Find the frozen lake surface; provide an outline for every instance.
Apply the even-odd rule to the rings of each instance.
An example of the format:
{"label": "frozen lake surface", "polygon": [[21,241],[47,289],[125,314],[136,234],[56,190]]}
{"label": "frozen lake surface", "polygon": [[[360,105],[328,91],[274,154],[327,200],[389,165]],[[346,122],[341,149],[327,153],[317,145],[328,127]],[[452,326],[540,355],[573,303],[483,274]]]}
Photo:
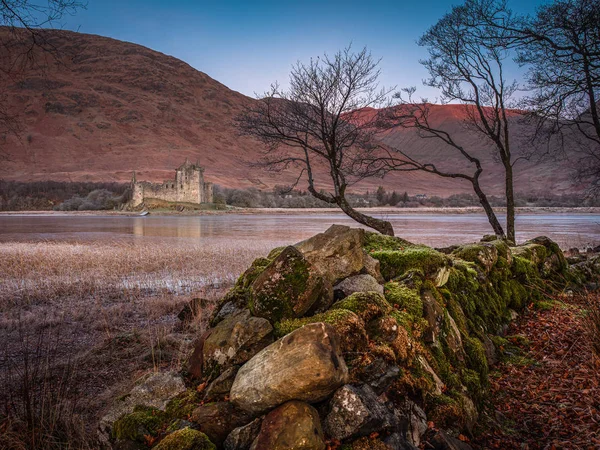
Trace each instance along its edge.
{"label": "frozen lake surface", "polygon": [[[54,214],[10,215],[0,216],[0,242],[32,242],[47,241],[54,242],[125,241],[132,243],[159,240],[173,245],[227,243],[235,245],[241,241],[268,244],[293,243],[325,230],[333,223],[357,226],[354,222],[341,213],[310,213],[304,214],[295,212],[291,214],[232,214],[193,216],[167,216],[61,215]],[[491,229],[484,214],[395,214],[378,215],[392,222],[396,235],[415,243],[421,243],[436,247],[478,241],[482,235],[491,233]],[[595,246],[600,244],[600,214],[552,214],[524,214],[517,217],[516,225],[518,243],[543,234],[557,242],[562,248]]]}

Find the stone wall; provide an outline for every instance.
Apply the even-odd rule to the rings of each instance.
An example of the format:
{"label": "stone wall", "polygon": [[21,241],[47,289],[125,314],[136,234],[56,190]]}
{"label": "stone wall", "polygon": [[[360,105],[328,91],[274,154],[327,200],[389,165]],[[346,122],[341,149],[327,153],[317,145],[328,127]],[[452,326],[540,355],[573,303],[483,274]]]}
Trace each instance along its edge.
{"label": "stone wall", "polygon": [[[507,324],[526,307],[545,301],[548,293],[562,289],[574,276],[557,244],[544,237],[512,247],[500,239],[437,250],[393,237],[335,225],[327,231],[293,246],[274,249],[267,257],[256,259],[219,303],[211,319],[211,329],[197,339],[184,372],[171,375],[188,386],[160,404],[131,396],[116,402],[111,420],[104,421],[102,432],[108,445],[117,446],[143,442],[147,435],[154,437],[160,446],[198,429],[197,439],[211,440],[206,448],[265,450],[299,448],[310,450],[324,450],[327,446],[351,450],[374,449],[416,450],[425,440],[436,450],[471,449],[456,437],[470,434],[484,406],[489,384],[488,373],[496,362],[515,353],[505,335]],[[191,309],[203,304],[202,300],[190,304]]]}

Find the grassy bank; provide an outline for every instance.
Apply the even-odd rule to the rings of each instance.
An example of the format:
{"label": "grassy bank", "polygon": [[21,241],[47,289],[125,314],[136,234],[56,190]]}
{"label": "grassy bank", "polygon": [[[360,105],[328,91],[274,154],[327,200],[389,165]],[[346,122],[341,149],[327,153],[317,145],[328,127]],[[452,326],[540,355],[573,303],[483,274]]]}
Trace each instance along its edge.
{"label": "grassy bank", "polygon": [[[92,431],[108,402],[141,374],[166,366],[178,367],[189,343],[205,324],[205,315],[196,318],[190,326],[182,327],[176,315],[192,297],[217,298],[255,258],[262,255],[276,244],[250,243],[195,245],[170,245],[166,243],[105,243],[6,243],[0,247],[0,390],[0,432],[8,436],[26,422],[35,419],[40,436],[29,436],[32,440],[27,445],[45,449],[43,435],[57,435],[55,428],[61,426],[83,437]],[[2,423],[2,415],[11,412],[23,420],[22,424]],[[62,424],[47,414],[64,407],[69,411],[61,415]],[[46,392],[61,392],[61,398],[45,398]],[[21,448],[18,440],[11,443],[12,448]],[[73,443],[75,437],[64,437]]]}

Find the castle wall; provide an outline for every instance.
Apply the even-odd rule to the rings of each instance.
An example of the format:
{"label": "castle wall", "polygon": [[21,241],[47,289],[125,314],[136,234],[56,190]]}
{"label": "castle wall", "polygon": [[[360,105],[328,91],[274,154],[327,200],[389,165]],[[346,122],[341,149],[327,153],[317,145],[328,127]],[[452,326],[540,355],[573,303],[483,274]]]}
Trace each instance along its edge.
{"label": "castle wall", "polygon": [[133,191],[130,206],[135,207],[143,203],[144,199],[150,198],[163,200],[170,202],[183,202],[196,204],[213,202],[213,184],[204,182],[204,168],[186,163],[176,170],[176,177],[172,180],[167,180],[160,184],[145,182],[137,182],[134,177],[132,184]]}

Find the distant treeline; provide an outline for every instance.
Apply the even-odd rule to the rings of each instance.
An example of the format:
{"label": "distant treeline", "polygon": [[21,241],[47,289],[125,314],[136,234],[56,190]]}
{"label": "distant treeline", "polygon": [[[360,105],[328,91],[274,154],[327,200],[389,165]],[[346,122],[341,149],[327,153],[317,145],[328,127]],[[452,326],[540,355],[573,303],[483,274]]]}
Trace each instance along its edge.
{"label": "distant treeline", "polygon": [[129,200],[129,183],[101,182],[64,182],[50,181],[28,182],[8,181],[0,180],[0,210],[4,211],[61,210],[89,210],[112,209]]}
{"label": "distant treeline", "polygon": [[[6,181],[0,180],[0,211],[55,210],[69,211],[78,210],[103,210],[118,209],[131,198],[130,183],[100,182],[61,182],[51,181],[29,182]],[[271,190],[260,190],[255,188],[241,189],[232,189],[215,185],[214,199],[217,204],[249,208],[315,208],[332,207],[332,205],[317,199],[306,191],[277,186]],[[348,199],[353,207],[377,207],[381,206],[410,207],[458,207],[481,206],[478,200],[473,194],[455,194],[445,198],[421,194],[411,195],[407,192],[386,191],[382,186],[375,191],[358,194],[348,194]],[[516,206],[563,207],[600,206],[600,199],[587,197],[582,194],[565,194],[557,195],[549,192],[521,195],[516,197]],[[505,206],[505,198],[492,196],[489,198],[492,206]]]}
{"label": "distant treeline", "polygon": [[[317,199],[308,192],[296,189],[292,190],[282,186],[277,186],[272,190],[260,190],[255,188],[241,189],[234,189],[226,188],[215,185],[215,202],[234,206],[252,208],[306,208],[331,207],[332,205]],[[407,207],[459,207],[480,206],[480,202],[474,194],[455,194],[448,197],[430,196],[423,194],[411,195],[407,192],[386,191],[384,187],[380,187],[374,192],[367,192],[363,194],[347,194],[348,199],[353,207],[377,207],[384,206]],[[526,195],[516,195],[516,207],[567,207],[600,206],[600,199],[578,194],[531,193]],[[505,198],[497,196],[489,196],[491,206],[506,206]]]}

